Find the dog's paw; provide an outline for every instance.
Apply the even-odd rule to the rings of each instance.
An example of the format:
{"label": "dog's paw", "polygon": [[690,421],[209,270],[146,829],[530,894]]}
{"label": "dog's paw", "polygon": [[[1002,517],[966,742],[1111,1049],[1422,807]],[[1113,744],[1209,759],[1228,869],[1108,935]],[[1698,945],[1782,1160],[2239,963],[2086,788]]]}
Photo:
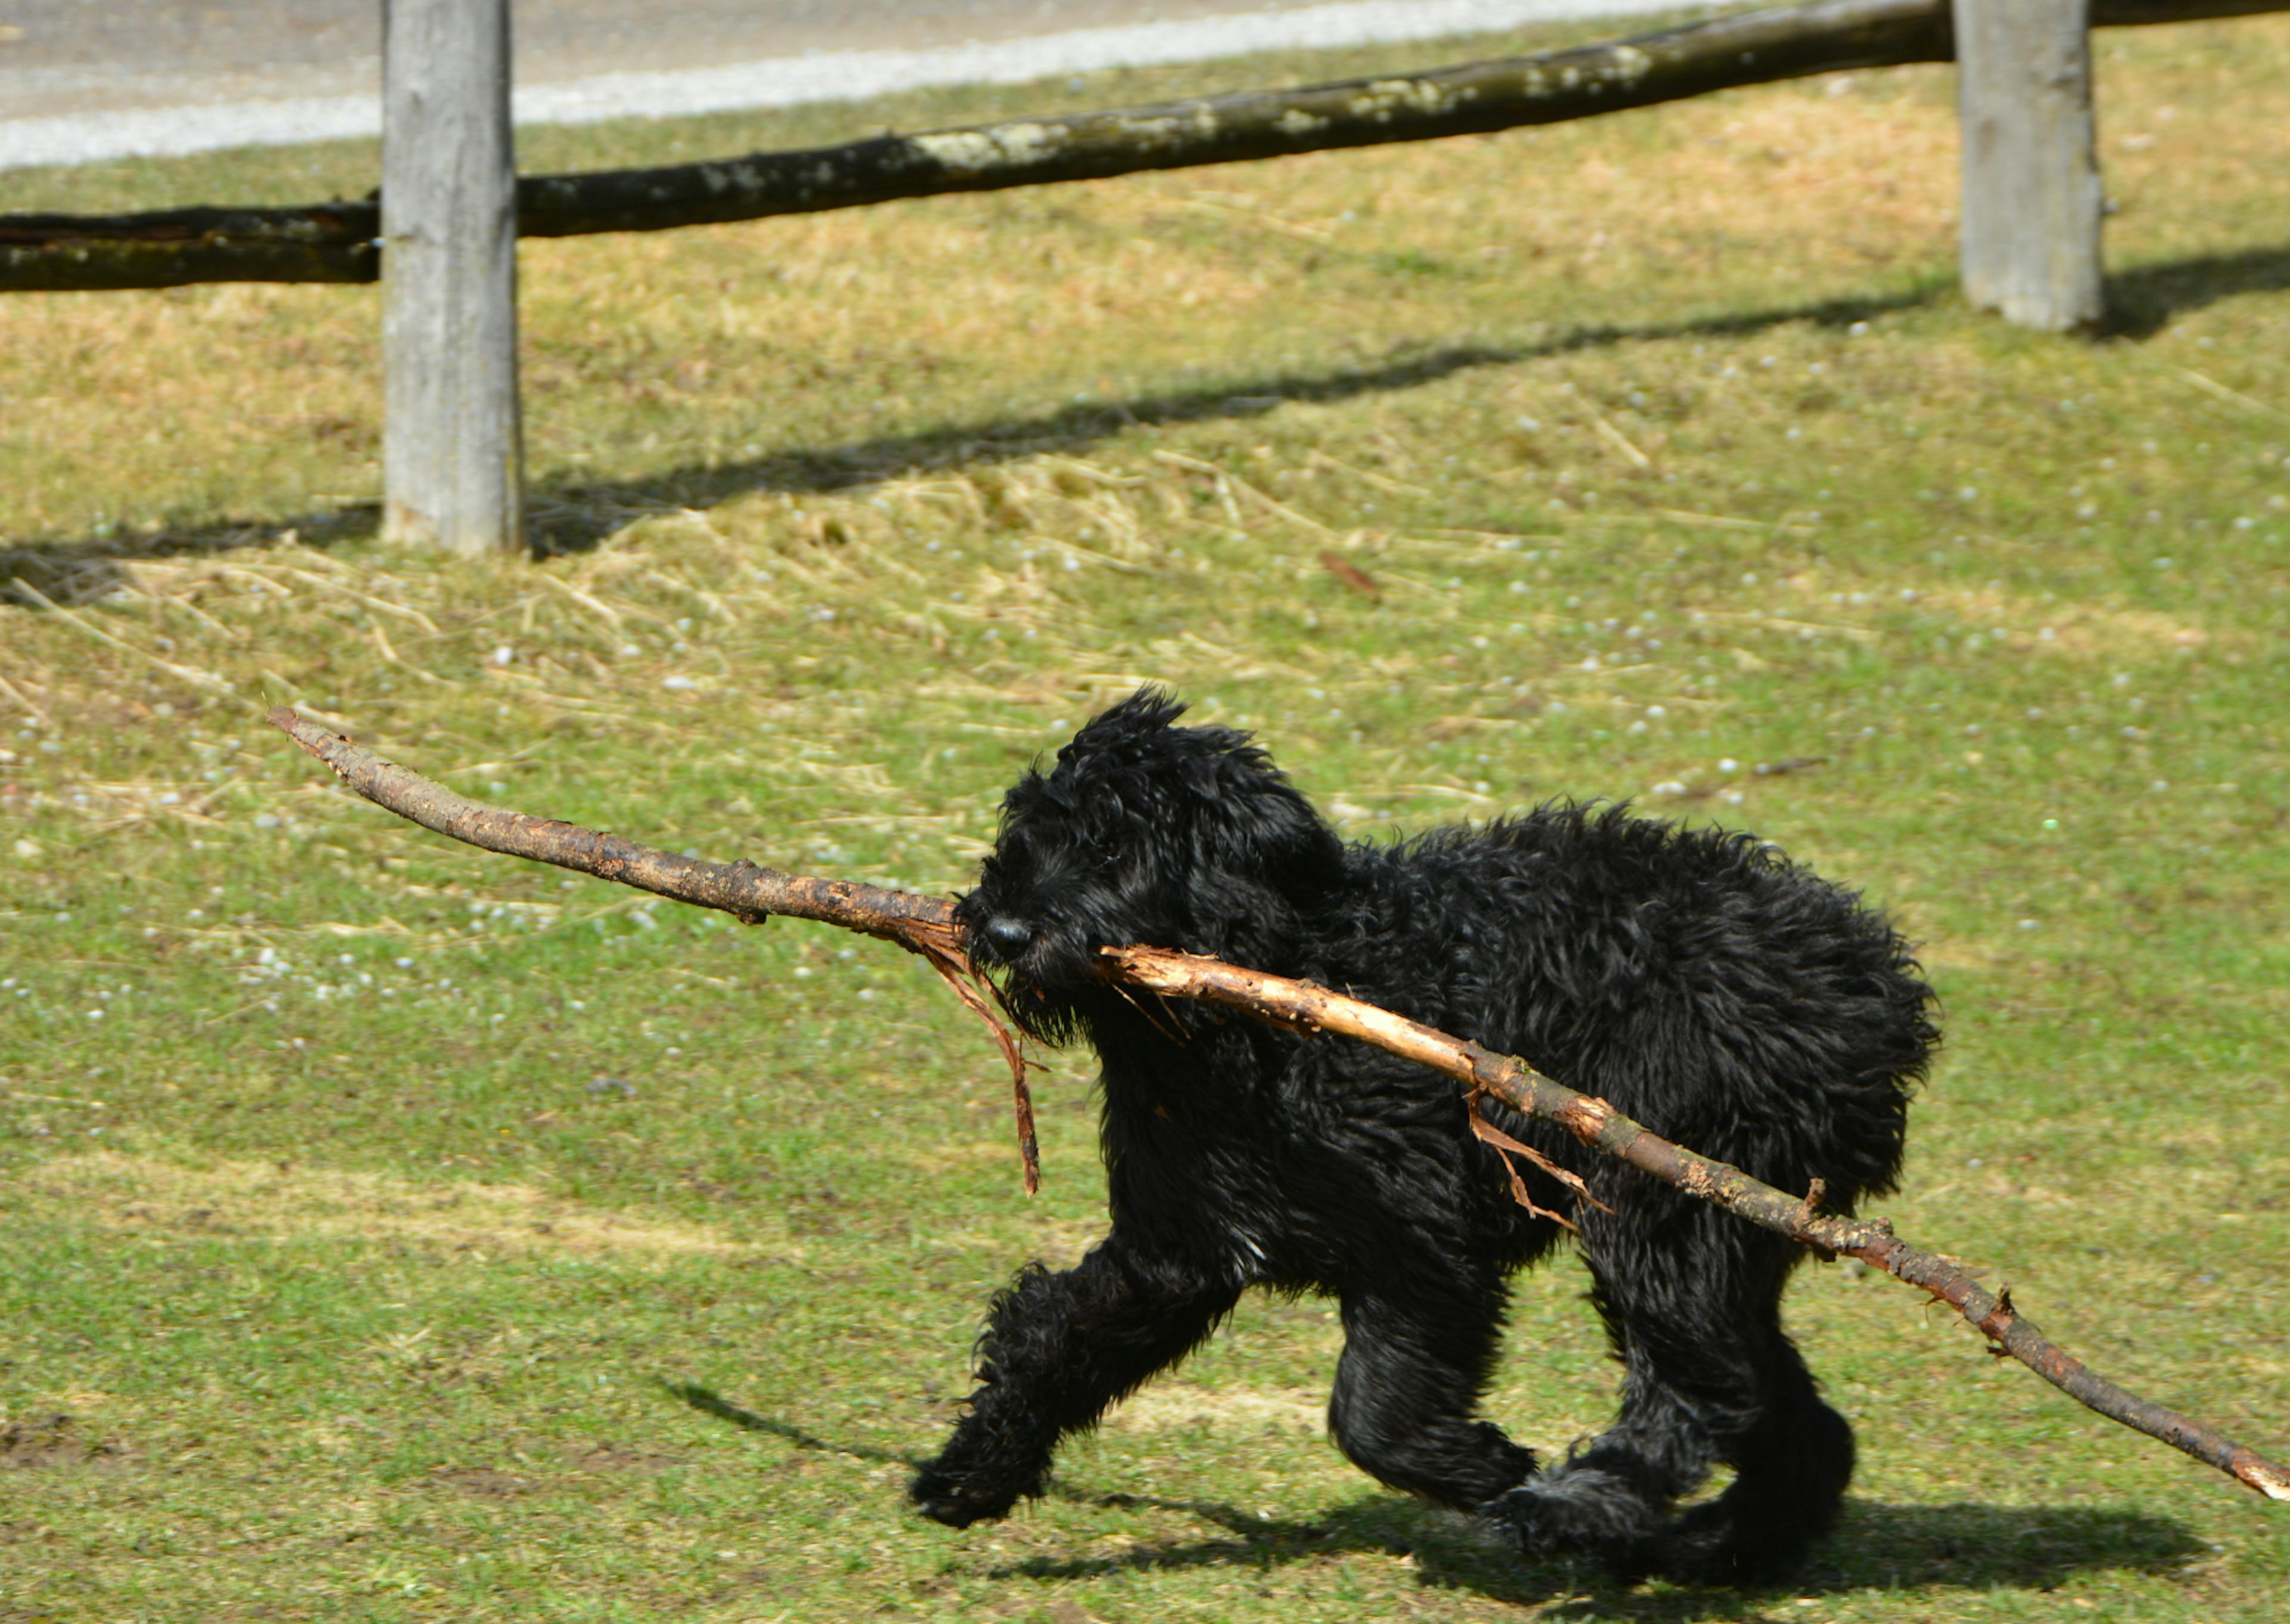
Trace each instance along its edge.
{"label": "dog's paw", "polygon": [[1809,1546],[1825,1520],[1812,1517],[1745,1519],[1735,1515],[1739,1508],[1724,1498],[1691,1508],[1672,1523],[1663,1537],[1661,1566],[1665,1576],[1685,1582],[1742,1586],[1769,1584],[1783,1580],[1804,1564]]}
{"label": "dog's paw", "polygon": [[932,1462],[922,1468],[909,1485],[909,1499],[923,1516],[952,1528],[965,1528],[978,1522],[997,1520],[1006,1515],[1019,1499],[1040,1492],[1037,1482],[1012,1486],[982,1482],[978,1476]]}
{"label": "dog's paw", "polygon": [[1660,1530],[1660,1515],[1624,1481],[1604,1473],[1577,1469],[1533,1478],[1480,1507],[1480,1514],[1510,1536],[1526,1556],[1540,1558],[1589,1555],[1624,1575],[1643,1572],[1650,1563]]}

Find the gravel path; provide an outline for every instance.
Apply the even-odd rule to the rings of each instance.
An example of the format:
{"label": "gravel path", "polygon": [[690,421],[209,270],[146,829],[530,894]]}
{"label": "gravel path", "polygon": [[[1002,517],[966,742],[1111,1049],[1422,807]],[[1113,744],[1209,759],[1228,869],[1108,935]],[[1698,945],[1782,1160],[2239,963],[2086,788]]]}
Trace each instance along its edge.
{"label": "gravel path", "polygon": [[[1679,0],[516,0],[519,122],[581,122],[842,100],[933,84],[1016,81],[1112,66],[1198,60],[1306,42],[1325,45],[1429,38],[1544,20],[1677,9]],[[374,134],[378,131],[378,0],[255,0],[184,5],[167,0],[0,0],[0,168]]]}

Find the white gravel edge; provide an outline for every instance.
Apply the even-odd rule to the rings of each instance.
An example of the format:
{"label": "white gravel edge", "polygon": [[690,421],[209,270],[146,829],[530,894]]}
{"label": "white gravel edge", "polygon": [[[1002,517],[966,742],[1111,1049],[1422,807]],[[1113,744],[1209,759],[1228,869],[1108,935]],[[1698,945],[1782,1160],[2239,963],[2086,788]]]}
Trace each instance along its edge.
{"label": "white gravel edge", "polygon": [[[856,99],[925,86],[971,83],[1010,83],[1113,67],[1160,65],[1308,44],[1326,47],[1421,40],[1544,22],[1681,10],[1681,0],[1342,0],[1333,4],[1206,19],[1070,30],[1031,38],[911,51],[825,52],[701,69],[615,73],[516,89],[513,105],[517,124],[579,124],[635,116],[667,116]],[[380,132],[379,92],[372,94],[116,111],[93,115],[0,120],[0,169],[373,136]]]}

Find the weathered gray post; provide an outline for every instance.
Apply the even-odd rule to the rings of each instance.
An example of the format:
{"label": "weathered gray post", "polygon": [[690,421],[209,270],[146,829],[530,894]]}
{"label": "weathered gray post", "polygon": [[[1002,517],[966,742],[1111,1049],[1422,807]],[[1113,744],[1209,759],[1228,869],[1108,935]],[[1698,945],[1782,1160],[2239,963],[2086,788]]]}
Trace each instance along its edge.
{"label": "weathered gray post", "polygon": [[2014,323],[2054,332],[2094,324],[2102,316],[2101,238],[2102,185],[2094,156],[2088,37],[2090,0],[1952,0],[1962,146],[1961,280],[1966,297],[1975,308],[1997,309]]}
{"label": "weathered gray post", "polygon": [[515,166],[509,109],[509,0],[385,0],[382,215],[386,396],[384,538],[473,556],[520,548],[524,541],[522,444],[516,359]]}

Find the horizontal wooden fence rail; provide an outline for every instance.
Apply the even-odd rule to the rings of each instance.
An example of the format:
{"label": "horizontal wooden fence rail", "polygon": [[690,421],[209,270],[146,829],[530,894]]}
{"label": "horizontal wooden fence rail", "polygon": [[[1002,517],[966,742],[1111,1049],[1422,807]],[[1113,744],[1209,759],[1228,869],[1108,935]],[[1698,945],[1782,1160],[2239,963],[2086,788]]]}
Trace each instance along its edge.
{"label": "horizontal wooden fence rail", "polygon": [[[519,236],[550,236],[663,229],[866,205],[895,199],[1036,185],[1549,124],[1825,72],[1954,60],[1950,0],[1816,0],[1815,4],[1739,14],[1611,42],[1406,75],[1374,76],[1285,90],[1242,92],[1150,107],[998,123],[668,167],[523,177],[516,196]],[[0,215],[0,292],[148,288],[219,281],[365,283],[380,276],[380,204],[372,199],[281,209],[193,208],[119,216]],[[2290,0],[2092,0],[2092,22],[2112,27],[2290,11]]]}

